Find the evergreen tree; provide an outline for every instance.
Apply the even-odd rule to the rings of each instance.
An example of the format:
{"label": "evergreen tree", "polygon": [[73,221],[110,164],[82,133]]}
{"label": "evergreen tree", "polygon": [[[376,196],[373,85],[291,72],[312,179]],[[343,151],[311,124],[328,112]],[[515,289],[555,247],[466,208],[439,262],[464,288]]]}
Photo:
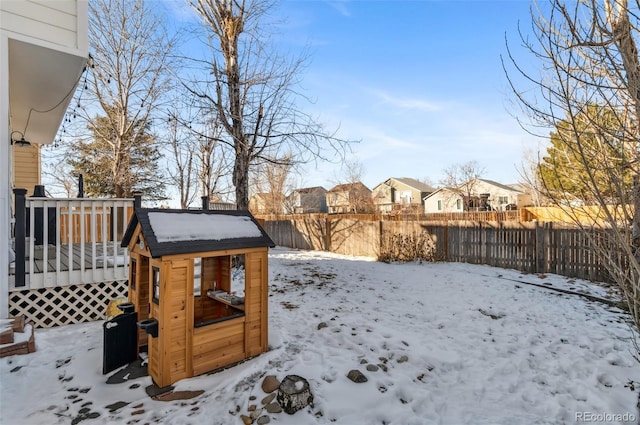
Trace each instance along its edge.
{"label": "evergreen tree", "polygon": [[[551,133],[550,139],[551,145],[547,150],[547,155],[542,158],[538,169],[539,177],[548,195],[556,199],[578,200],[588,204],[596,203],[598,199],[613,203],[617,203],[621,197],[619,193],[621,186],[618,176],[622,176],[623,185],[630,190],[632,183],[631,170],[623,142],[622,125],[618,120],[618,115],[609,108],[589,105],[582,111],[566,118],[558,123],[555,131]],[[612,174],[611,170],[619,170]],[[615,181],[610,177],[616,176]]]}
{"label": "evergreen tree", "polygon": [[144,124],[140,121],[135,121],[123,137],[118,137],[113,118],[108,116],[97,116],[90,124],[89,129],[93,137],[89,140],[77,140],[71,144],[68,162],[75,174],[82,174],[84,179],[85,194],[97,197],[104,196],[131,197],[134,191],[142,191],[144,198],[157,199],[162,199],[164,195],[165,183],[158,167],[158,162],[162,156],[154,142],[154,138],[149,131],[149,123]]}

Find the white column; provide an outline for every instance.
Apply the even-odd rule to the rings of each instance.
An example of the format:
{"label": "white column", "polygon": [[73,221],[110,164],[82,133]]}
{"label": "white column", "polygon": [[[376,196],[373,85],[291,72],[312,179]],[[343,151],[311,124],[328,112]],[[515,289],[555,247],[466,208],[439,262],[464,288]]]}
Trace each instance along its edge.
{"label": "white column", "polygon": [[9,118],[9,68],[8,37],[0,32],[0,318],[8,318],[9,272],[9,252],[11,207],[10,158],[11,152]]}

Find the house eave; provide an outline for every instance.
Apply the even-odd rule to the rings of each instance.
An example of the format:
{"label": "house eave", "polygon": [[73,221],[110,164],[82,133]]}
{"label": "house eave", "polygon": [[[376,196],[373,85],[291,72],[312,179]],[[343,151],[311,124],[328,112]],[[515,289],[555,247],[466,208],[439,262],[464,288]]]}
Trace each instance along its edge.
{"label": "house eave", "polygon": [[8,41],[9,71],[9,102],[10,130],[14,139],[23,138],[31,143],[44,144],[52,144],[72,99],[77,85],[80,80],[87,61],[86,57],[65,51],[55,49],[10,37]]}

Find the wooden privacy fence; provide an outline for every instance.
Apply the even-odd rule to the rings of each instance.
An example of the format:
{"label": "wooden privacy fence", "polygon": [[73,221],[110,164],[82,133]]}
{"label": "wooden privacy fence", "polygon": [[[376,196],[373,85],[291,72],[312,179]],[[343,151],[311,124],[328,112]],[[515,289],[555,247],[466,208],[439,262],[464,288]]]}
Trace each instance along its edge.
{"label": "wooden privacy fence", "polygon": [[602,282],[613,282],[597,253],[593,240],[597,238],[600,244],[606,243],[606,232],[594,229],[591,237],[577,228],[548,223],[528,222],[437,221],[415,221],[361,220],[322,215],[309,215],[303,218],[272,220],[265,220],[264,228],[276,244],[293,248],[330,251],[342,254],[379,257],[384,240],[393,234],[412,235],[427,232],[434,244],[434,258],[438,260],[488,265],[519,270],[530,273],[550,273]]}
{"label": "wooden privacy fence", "polygon": [[115,210],[113,206],[91,205],[78,204],[78,206],[67,208],[63,206],[60,210],[60,243],[64,244],[68,244],[70,240],[74,243],[87,242],[94,242],[98,243],[111,240],[114,236],[114,231],[117,240],[120,240],[131,216],[133,212],[133,205],[128,205]]}

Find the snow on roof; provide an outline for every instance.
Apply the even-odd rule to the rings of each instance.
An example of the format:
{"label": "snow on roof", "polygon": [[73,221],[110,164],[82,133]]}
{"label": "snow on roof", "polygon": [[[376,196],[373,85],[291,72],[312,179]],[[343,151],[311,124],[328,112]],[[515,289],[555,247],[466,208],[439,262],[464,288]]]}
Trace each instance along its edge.
{"label": "snow on roof", "polygon": [[215,214],[200,214],[178,213],[168,214],[160,212],[149,212],[148,217],[158,243],[200,240],[216,240],[246,238],[258,238],[263,235],[250,217]]}

